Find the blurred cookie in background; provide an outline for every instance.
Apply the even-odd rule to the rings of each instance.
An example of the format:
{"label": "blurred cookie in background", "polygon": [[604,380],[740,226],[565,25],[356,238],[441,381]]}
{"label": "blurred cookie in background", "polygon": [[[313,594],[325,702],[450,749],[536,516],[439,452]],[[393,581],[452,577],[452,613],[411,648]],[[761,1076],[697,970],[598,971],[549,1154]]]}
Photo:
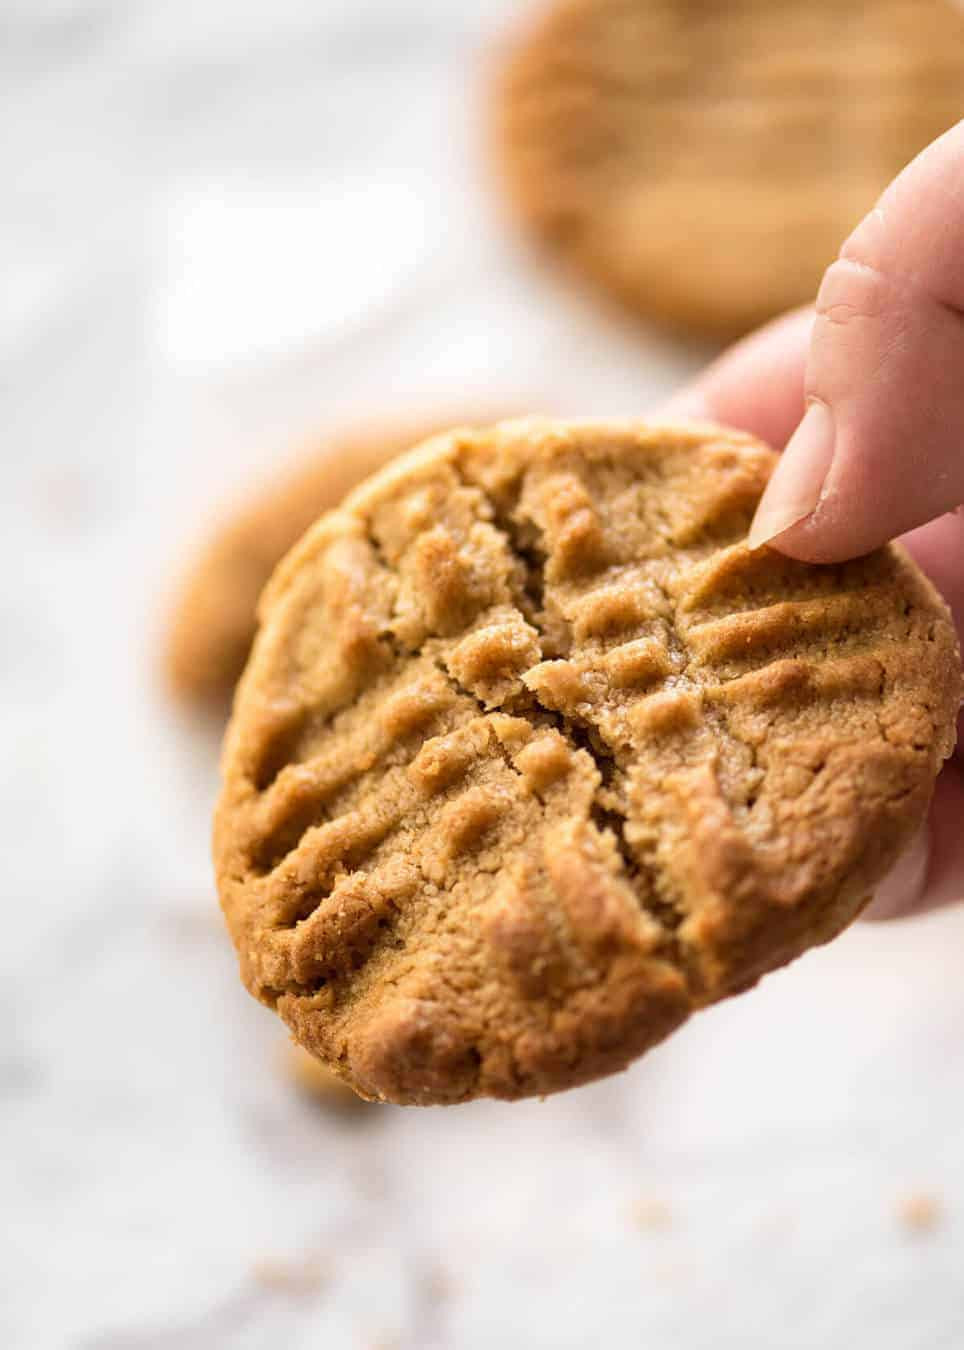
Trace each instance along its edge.
{"label": "blurred cookie in background", "polygon": [[417,421],[411,420],[333,435],[306,452],[278,476],[265,482],[247,501],[213,527],[209,537],[187,569],[177,593],[166,636],[165,661],[169,686],[180,700],[226,714],[233,691],[242,672],[256,629],[257,599],[277,563],[319,515],[337,505],[352,487],[392,457],[437,431],[459,423],[456,416]]}
{"label": "blurred cookie in background", "polygon": [[735,335],[814,296],[824,269],[885,186],[914,155],[964,115],[964,13],[949,0],[814,0],[805,6],[773,0],[732,0],[725,5],[696,0],[559,0],[533,21],[508,55],[497,83],[494,117],[498,171],[518,215],[559,256],[639,315],[680,329],[722,338]]}

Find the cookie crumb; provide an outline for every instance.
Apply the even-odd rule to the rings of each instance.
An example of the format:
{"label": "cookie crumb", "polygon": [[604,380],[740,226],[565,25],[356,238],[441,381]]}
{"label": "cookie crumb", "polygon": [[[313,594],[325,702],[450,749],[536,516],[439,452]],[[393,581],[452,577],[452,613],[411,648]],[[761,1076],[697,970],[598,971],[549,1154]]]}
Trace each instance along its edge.
{"label": "cookie crumb", "polygon": [[665,1201],[655,1197],[645,1197],[636,1201],[631,1208],[631,1217],[635,1226],[641,1230],[650,1231],[665,1231],[673,1226],[673,1216],[670,1208]]}
{"label": "cookie crumb", "polygon": [[319,1292],[329,1280],[329,1271],[327,1265],[320,1256],[310,1255],[302,1260],[288,1260],[270,1257],[259,1258],[252,1266],[251,1274],[255,1282],[263,1288],[278,1293],[305,1296]]}
{"label": "cookie crumb", "polygon": [[897,1211],[898,1219],[905,1232],[912,1235],[922,1235],[936,1231],[942,1224],[944,1217],[943,1205],[939,1196],[932,1192],[923,1190],[906,1193],[899,1201]]}
{"label": "cookie crumb", "polygon": [[647,1265],[648,1276],[653,1280],[662,1283],[677,1283],[681,1285],[691,1282],[694,1276],[693,1264],[677,1259],[655,1261]]}
{"label": "cookie crumb", "polygon": [[449,1300],[457,1290],[457,1282],[451,1271],[440,1265],[428,1268],[421,1276],[419,1282],[421,1291],[425,1298],[430,1304],[437,1305]]}

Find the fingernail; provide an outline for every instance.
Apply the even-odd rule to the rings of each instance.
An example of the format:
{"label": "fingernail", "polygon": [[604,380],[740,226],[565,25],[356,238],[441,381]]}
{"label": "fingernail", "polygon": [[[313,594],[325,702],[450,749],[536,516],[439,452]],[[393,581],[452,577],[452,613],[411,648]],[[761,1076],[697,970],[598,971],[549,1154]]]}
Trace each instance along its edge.
{"label": "fingernail", "polygon": [[759,548],[811,514],[817,505],[832,461],[834,445],[834,427],[832,414],[826,405],[816,401],[811,403],[783,453],[759,504],[748,535],[748,544],[751,549]]}

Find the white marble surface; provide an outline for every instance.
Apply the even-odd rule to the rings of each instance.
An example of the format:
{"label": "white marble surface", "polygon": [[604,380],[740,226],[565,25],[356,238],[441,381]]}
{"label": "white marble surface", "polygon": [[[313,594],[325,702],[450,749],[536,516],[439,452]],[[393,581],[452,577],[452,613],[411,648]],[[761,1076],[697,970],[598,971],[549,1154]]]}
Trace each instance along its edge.
{"label": "white marble surface", "polygon": [[[646,409],[698,356],[614,326],[535,267],[504,230],[486,192],[479,144],[480,66],[514,4],[439,0],[5,0],[0,9],[0,455],[0,799],[4,900],[0,980],[0,1344],[8,1350],[218,1350],[222,1347],[577,1350],[602,1344],[662,1350],[811,1350],[815,1347],[954,1350],[964,1342],[964,912],[885,929],[862,926],[743,999],[705,1015],[624,1077],[545,1103],[418,1112],[375,1108],[356,1122],[324,1117],[293,1095],[277,1070],[279,1027],[243,994],[215,910],[206,854],[213,745],[169,708],[155,674],[158,632],[172,564],[225,485],[240,484],[296,436],[335,420],[462,400],[598,413]],[[937,1198],[943,1216],[933,1231],[915,1236],[898,1219],[903,1198],[920,1190]]]}

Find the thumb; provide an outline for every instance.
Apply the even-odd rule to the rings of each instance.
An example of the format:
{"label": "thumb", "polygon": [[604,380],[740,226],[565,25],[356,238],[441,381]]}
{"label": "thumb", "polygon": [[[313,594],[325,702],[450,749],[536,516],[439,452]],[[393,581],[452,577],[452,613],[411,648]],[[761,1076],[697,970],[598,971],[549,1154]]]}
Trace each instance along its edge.
{"label": "thumb", "polygon": [[786,554],[813,562],[840,561],[863,553],[964,503],[964,121],[927,148],[896,179],[846,243],[822,281],[806,369],[807,411],[789,442],[758,509],[749,538],[752,547],[771,542]]}

